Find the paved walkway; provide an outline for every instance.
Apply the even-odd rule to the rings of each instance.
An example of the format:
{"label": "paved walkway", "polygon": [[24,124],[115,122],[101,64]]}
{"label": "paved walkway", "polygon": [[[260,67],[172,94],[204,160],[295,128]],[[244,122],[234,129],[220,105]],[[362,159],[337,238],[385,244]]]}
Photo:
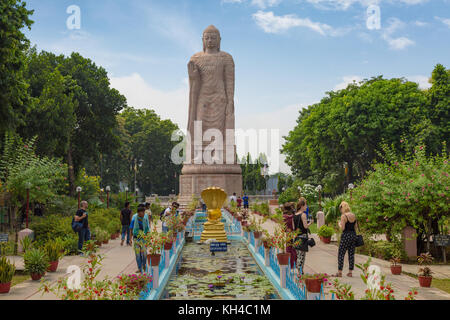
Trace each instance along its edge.
{"label": "paved walkway", "polygon": [[[408,291],[412,288],[417,288],[419,293],[417,300],[450,300],[450,294],[436,288],[420,288],[418,280],[406,275],[392,275],[390,271],[390,262],[380,259],[372,258],[372,264],[380,266],[381,270],[386,276],[386,282],[391,282],[394,290],[394,294],[397,299],[403,299],[408,295]],[[313,248],[310,248],[306,256],[305,269],[305,273],[320,273],[335,274],[337,271],[337,260],[338,246],[331,244],[326,244],[322,243],[317,235],[313,234],[316,244]],[[354,292],[357,298],[363,297],[366,288],[360,276],[361,272],[355,265],[352,278],[346,276],[348,269],[348,255],[346,255],[344,265],[343,276],[340,281],[351,285]],[[450,266],[432,266],[433,273],[435,272],[434,276],[440,278],[450,278]],[[272,234],[275,228],[276,223],[268,219],[262,226],[262,227]],[[403,265],[403,271],[416,274],[418,270],[418,265]],[[366,262],[369,257],[365,255],[355,254],[355,264],[362,264]],[[252,215],[259,219],[263,218],[257,215]]]}

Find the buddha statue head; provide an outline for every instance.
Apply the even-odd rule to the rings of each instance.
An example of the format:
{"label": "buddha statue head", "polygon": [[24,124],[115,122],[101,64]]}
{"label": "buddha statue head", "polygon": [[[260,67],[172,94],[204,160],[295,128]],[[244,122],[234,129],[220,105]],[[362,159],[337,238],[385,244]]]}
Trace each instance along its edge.
{"label": "buddha statue head", "polygon": [[217,51],[220,51],[220,43],[221,39],[219,30],[215,27],[215,26],[211,25],[204,30],[202,39],[203,41],[203,51],[205,52],[207,48],[211,50],[212,49],[217,49]]}

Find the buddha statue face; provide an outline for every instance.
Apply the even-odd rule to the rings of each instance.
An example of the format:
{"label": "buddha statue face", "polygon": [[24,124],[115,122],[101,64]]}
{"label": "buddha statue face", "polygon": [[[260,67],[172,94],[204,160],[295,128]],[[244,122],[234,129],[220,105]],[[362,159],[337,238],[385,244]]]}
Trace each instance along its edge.
{"label": "buddha statue face", "polygon": [[203,36],[203,50],[206,51],[206,49],[212,50],[216,49],[220,52],[220,43],[221,39],[219,31],[213,26],[210,26],[204,31]]}

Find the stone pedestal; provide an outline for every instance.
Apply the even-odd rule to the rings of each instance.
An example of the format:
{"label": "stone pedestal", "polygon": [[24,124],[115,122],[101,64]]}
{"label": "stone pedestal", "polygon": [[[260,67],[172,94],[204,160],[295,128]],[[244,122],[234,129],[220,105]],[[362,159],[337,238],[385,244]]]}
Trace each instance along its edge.
{"label": "stone pedestal", "polygon": [[270,249],[266,248],[264,249],[265,251],[265,266],[270,267]]}
{"label": "stone pedestal", "polygon": [[414,260],[417,256],[417,234],[415,229],[409,226],[408,226],[403,229],[402,234],[402,239],[405,251],[408,257],[409,258],[413,258]]}
{"label": "stone pedestal", "polygon": [[204,224],[204,229],[201,235],[201,239],[200,242],[203,242],[209,239],[214,239],[218,242],[226,242],[228,241],[226,233],[224,229],[224,224],[221,222],[213,223],[215,222],[209,222],[209,221]]}
{"label": "stone pedestal", "polygon": [[153,268],[152,283],[152,287],[153,289],[157,289],[159,286],[159,266],[151,266],[152,270]]}
{"label": "stone pedestal", "polygon": [[325,217],[324,212],[320,211],[318,211],[316,216],[317,218],[317,229],[321,229],[319,228],[325,224]]}
{"label": "stone pedestal", "polygon": [[211,165],[203,164],[199,165],[191,164],[185,164],[182,169],[182,173],[180,177],[180,196],[178,201],[182,207],[186,206],[191,200],[193,195],[199,197],[202,191],[210,187],[218,187],[223,189],[227,193],[228,197],[235,193],[238,195],[242,193],[242,172],[239,164],[232,165],[224,164],[221,165],[217,164]]}
{"label": "stone pedestal", "polygon": [[281,288],[286,288],[286,284],[287,268],[289,266],[285,265],[280,265],[280,282]]}
{"label": "stone pedestal", "polygon": [[32,240],[34,237],[34,231],[30,229],[24,229],[18,232],[18,252],[21,253],[23,252],[22,243],[21,245],[21,240],[22,240],[26,237],[30,237]]}

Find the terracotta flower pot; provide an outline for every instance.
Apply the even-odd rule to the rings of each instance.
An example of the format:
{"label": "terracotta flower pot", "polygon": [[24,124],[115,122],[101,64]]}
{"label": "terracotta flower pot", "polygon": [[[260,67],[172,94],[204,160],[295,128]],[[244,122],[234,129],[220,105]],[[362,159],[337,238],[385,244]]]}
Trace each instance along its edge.
{"label": "terracotta flower pot", "polygon": [[263,244],[264,248],[269,249],[270,247],[267,241],[263,241]]}
{"label": "terracotta flower pot", "polygon": [[7,293],[9,293],[11,285],[11,282],[7,282],[9,283],[0,283],[0,294]]}
{"label": "terracotta flower pot", "polygon": [[290,256],[290,253],[278,253],[277,256],[278,261],[280,265],[288,265]]}
{"label": "terracotta flower pot", "polygon": [[97,240],[96,242],[95,240],[95,244],[98,246],[101,246],[102,244],[102,242]]}
{"label": "terracotta flower pot", "polygon": [[400,265],[392,265],[390,266],[391,272],[394,275],[400,275],[402,270],[402,266]]}
{"label": "terracotta flower pot", "polygon": [[259,239],[261,237],[262,233],[263,232],[258,232],[260,231],[256,232],[253,232],[254,236],[255,239]]}
{"label": "terracotta flower pot", "polygon": [[322,279],[304,279],[305,284],[308,292],[313,293],[320,293],[321,289]]}
{"label": "terracotta flower pot", "polygon": [[109,240],[105,240],[104,239],[103,244],[108,244]]}
{"label": "terracotta flower pot", "polygon": [[54,261],[50,262],[50,265],[48,269],[47,270],[47,271],[52,272],[56,272],[58,265],[59,261]]}
{"label": "terracotta flower pot", "polygon": [[45,274],[41,274],[31,273],[31,276],[32,280],[37,281],[41,279],[44,275]]}
{"label": "terracotta flower pot", "polygon": [[173,245],[173,241],[169,242],[168,242],[164,244],[164,250],[171,250]]}
{"label": "terracotta flower pot", "polygon": [[161,254],[148,254],[147,257],[149,264],[151,261],[151,266],[158,266],[160,262],[161,256]]}
{"label": "terracotta flower pot", "polygon": [[329,244],[331,241],[331,237],[326,237],[320,236],[321,241],[326,244]]}
{"label": "terracotta flower pot", "polygon": [[242,221],[242,217],[238,216],[236,218],[240,223]]}
{"label": "terracotta flower pot", "polygon": [[421,287],[429,287],[431,286],[432,278],[431,276],[427,277],[428,276],[419,276],[418,279],[419,279],[419,283]]}

